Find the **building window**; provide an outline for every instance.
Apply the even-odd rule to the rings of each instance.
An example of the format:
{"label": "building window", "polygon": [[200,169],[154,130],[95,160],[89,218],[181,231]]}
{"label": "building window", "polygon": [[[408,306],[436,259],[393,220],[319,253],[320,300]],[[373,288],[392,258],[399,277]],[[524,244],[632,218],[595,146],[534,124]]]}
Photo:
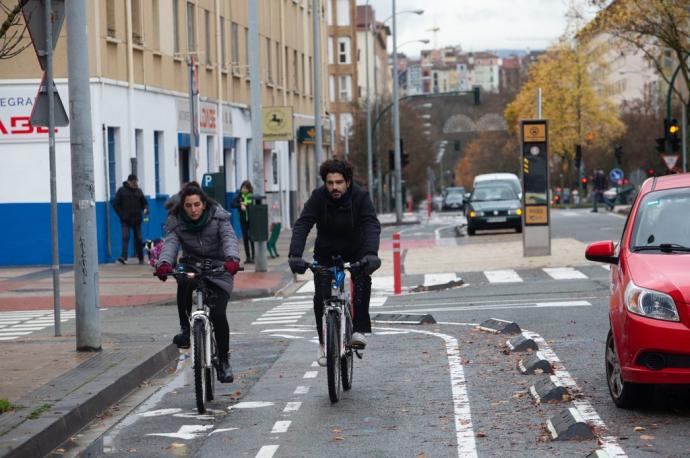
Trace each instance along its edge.
{"label": "building window", "polygon": [[337,4],[336,17],[338,26],[350,26],[350,0],[337,0]]}
{"label": "building window", "polygon": [[339,97],[341,101],[348,102],[352,100],[352,79],[351,75],[339,75]]}
{"label": "building window", "polygon": [[179,22],[179,0],[173,0],[173,35],[174,53],[177,54],[180,52],[180,45]]}
{"label": "building window", "polygon": [[334,42],[333,37],[328,37],[327,48],[328,64],[334,64]]}
{"label": "building window", "polygon": [[284,49],[285,69],[285,76],[286,80],[284,86],[286,90],[290,88],[290,81],[291,77],[290,74],[291,70],[289,56],[290,52],[288,47],[286,45]]}
{"label": "building window", "polygon": [[266,55],[267,63],[266,67],[267,81],[268,84],[273,84],[273,77],[272,54],[272,48],[270,38],[267,37],[265,41],[266,41]]}
{"label": "building window", "polygon": [[115,4],[115,0],[107,0],[106,5],[106,12],[107,32],[107,36],[112,38],[116,38],[116,15],[115,13],[116,9]]}
{"label": "building window", "polygon": [[293,79],[294,91],[297,92],[299,91],[299,68],[298,51],[294,49],[293,54]]}
{"label": "building window", "polygon": [[225,20],[222,16],[219,18],[220,22],[220,30],[221,54],[220,58],[221,60],[220,64],[222,69],[226,69],[227,62],[226,49],[226,42],[227,40],[226,35]]}
{"label": "building window", "polygon": [[308,90],[309,94],[314,95],[313,76],[314,72],[313,71],[313,61],[311,56],[309,56],[308,59],[308,65],[309,65],[307,70],[308,78],[308,84],[309,88]]}
{"label": "building window", "polygon": [[250,64],[249,66],[250,61],[249,56],[250,56],[249,49],[249,30],[246,26],[244,29],[244,34],[245,48],[244,46],[245,55],[246,71],[245,73],[248,78],[250,75]]}
{"label": "building window", "polygon": [[159,131],[154,131],[154,172],[155,192],[156,196],[161,195],[161,188],[160,184],[161,178],[161,170],[160,153],[162,150],[163,132]]}
{"label": "building window", "polygon": [[301,61],[302,75],[300,88],[302,93],[306,95],[306,83],[305,64],[305,56],[303,52],[301,55]]}
{"label": "building window", "polygon": [[192,52],[196,51],[196,41],[195,12],[195,7],[193,3],[187,2],[187,51],[191,53]]}
{"label": "building window", "polygon": [[282,86],[283,82],[283,72],[281,58],[282,60],[281,46],[279,42],[276,42],[275,45],[276,60],[277,78],[277,82],[279,86]]}
{"label": "building window", "polygon": [[333,25],[333,13],[332,8],[331,1],[326,1],[326,21],[328,26]]}
{"label": "building window", "polygon": [[330,102],[334,102],[336,101],[335,92],[336,94],[335,83],[335,76],[333,75],[329,75],[329,100]]}
{"label": "building window", "polygon": [[208,66],[212,63],[211,55],[212,53],[211,44],[211,28],[210,13],[208,10],[204,10],[204,15],[205,37],[205,54],[206,56],[205,61]]}
{"label": "building window", "polygon": [[339,37],[338,40],[338,64],[351,64],[351,41],[349,37]]}
{"label": "building window", "polygon": [[132,0],[131,3],[132,12],[131,10],[132,18],[132,39],[134,43],[139,45],[143,45],[144,41],[142,19],[142,7],[141,0]]}
{"label": "building window", "polygon": [[117,190],[116,170],[117,166],[116,155],[117,142],[119,135],[119,128],[111,127],[107,127],[107,143],[108,165],[108,186],[110,197],[110,199],[113,199]]}
{"label": "building window", "polygon": [[153,27],[152,31],[153,35],[153,41],[152,45],[154,50],[160,50],[160,13],[159,0],[152,0],[152,13]]}
{"label": "building window", "polygon": [[239,31],[238,24],[232,21],[231,26],[231,63],[233,70],[233,74],[239,75],[240,73],[239,67],[240,63],[239,58]]}

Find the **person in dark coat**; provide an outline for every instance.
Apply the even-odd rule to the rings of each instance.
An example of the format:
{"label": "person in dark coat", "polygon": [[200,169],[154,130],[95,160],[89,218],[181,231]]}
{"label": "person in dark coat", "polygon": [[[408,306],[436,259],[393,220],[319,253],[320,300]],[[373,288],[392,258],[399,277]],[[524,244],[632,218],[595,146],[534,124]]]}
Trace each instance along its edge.
{"label": "person in dark coat", "polygon": [[[239,269],[239,244],[231,225],[229,213],[207,196],[195,181],[186,184],[179,193],[180,201],[170,212],[166,225],[166,234],[156,269],[155,275],[163,282],[173,270],[172,265],[177,261],[177,254],[180,248],[185,256],[222,261],[227,274],[209,278],[210,287],[214,294],[214,303],[210,310],[210,318],[212,322],[217,346],[219,361],[217,368],[219,381],[229,384],[234,379],[229,361],[229,326],[226,314],[227,303],[233,288],[233,278]],[[190,320],[192,304],[192,295],[196,285],[193,279],[178,280],[177,295],[178,314],[181,331],[172,341],[180,348],[190,348]]]}
{"label": "person in dark coat", "polygon": [[[294,273],[305,273],[307,266],[302,257],[308,235],[314,225],[318,228],[314,251],[314,258],[320,266],[332,265],[333,256],[340,256],[344,262],[363,261],[364,267],[353,269],[351,273],[354,284],[354,310],[352,343],[353,347],[363,349],[366,345],[364,333],[371,333],[371,322],[369,314],[369,302],[371,291],[371,275],[380,265],[378,254],[380,238],[380,224],[369,194],[352,181],[353,171],[351,166],[345,161],[335,159],[325,161],[320,167],[320,175],[325,184],[313,191],[300,216],[294,225],[289,252],[289,266]],[[327,274],[315,274],[314,309],[320,344],[319,364],[324,366],[326,362],[321,322],[323,313],[323,300],[330,296],[330,288],[331,276]]]}
{"label": "person in dark coat", "polygon": [[130,174],[127,179],[117,191],[112,204],[121,221],[122,241],[121,256],[117,259],[121,264],[127,264],[130,229],[134,232],[135,250],[140,264],[144,264],[143,245],[141,227],[143,216],[148,215],[148,204],[142,191],[138,186],[138,181],[136,175]]}
{"label": "person in dark coat", "polygon": [[245,263],[248,264],[253,263],[255,248],[254,243],[251,239],[249,233],[250,222],[249,217],[249,208],[252,204],[253,196],[252,197],[253,189],[250,181],[246,180],[240,185],[240,190],[236,195],[232,202],[231,207],[239,210],[240,214],[240,222],[245,253]]}

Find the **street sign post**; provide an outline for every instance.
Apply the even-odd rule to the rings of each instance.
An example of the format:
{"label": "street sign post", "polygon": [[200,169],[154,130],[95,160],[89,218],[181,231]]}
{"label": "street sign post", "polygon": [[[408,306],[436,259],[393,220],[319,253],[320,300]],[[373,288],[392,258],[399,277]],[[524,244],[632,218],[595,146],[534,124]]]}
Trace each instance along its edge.
{"label": "street sign post", "polygon": [[613,168],[609,173],[609,179],[612,185],[613,184],[618,185],[618,183],[622,181],[625,175],[624,174],[623,170],[619,168]]}
{"label": "street sign post", "polygon": [[523,179],[523,256],[539,256],[550,255],[551,240],[550,227],[549,194],[548,149],[548,126],[546,120],[523,120],[521,123]]}

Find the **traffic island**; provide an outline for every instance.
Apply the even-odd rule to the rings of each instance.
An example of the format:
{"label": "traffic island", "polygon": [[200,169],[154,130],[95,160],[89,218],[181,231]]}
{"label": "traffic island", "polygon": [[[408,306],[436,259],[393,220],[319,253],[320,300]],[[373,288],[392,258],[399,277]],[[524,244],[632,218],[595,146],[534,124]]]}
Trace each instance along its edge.
{"label": "traffic island", "polygon": [[538,351],[526,358],[521,359],[518,363],[518,368],[520,372],[526,375],[529,375],[541,373],[553,374],[553,368],[550,362],[545,357],[542,352]]}
{"label": "traffic island", "polygon": [[499,319],[491,318],[481,323],[477,328],[484,331],[496,334],[521,334],[522,330],[517,323]]}
{"label": "traffic island", "polygon": [[546,426],[551,436],[552,440],[564,441],[575,440],[590,440],[595,438],[592,430],[580,414],[576,408],[569,408],[548,419]]}

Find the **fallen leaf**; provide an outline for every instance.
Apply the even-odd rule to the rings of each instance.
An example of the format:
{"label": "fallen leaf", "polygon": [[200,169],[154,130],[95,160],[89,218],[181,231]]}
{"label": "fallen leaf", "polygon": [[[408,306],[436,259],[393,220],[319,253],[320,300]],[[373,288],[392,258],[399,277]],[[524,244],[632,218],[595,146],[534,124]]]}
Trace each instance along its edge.
{"label": "fallen leaf", "polygon": [[417,458],[426,458],[426,455],[422,452],[420,452],[417,456]]}
{"label": "fallen leaf", "polygon": [[479,432],[475,435],[478,437],[482,438],[487,436],[486,433],[482,432]]}
{"label": "fallen leaf", "polygon": [[646,429],[646,428],[638,426],[634,428],[634,431],[637,432],[645,431]]}
{"label": "fallen leaf", "polygon": [[543,369],[537,368],[538,369],[534,369],[534,374],[542,374],[544,372]]}
{"label": "fallen leaf", "polygon": [[183,448],[186,446],[184,443],[172,443],[168,448],[170,449]]}
{"label": "fallen leaf", "polygon": [[640,436],[640,439],[643,440],[650,441],[655,439],[655,436],[650,435],[646,435],[644,434]]}
{"label": "fallen leaf", "polygon": [[342,441],[346,439],[342,436],[335,436],[331,439],[334,441]]}

